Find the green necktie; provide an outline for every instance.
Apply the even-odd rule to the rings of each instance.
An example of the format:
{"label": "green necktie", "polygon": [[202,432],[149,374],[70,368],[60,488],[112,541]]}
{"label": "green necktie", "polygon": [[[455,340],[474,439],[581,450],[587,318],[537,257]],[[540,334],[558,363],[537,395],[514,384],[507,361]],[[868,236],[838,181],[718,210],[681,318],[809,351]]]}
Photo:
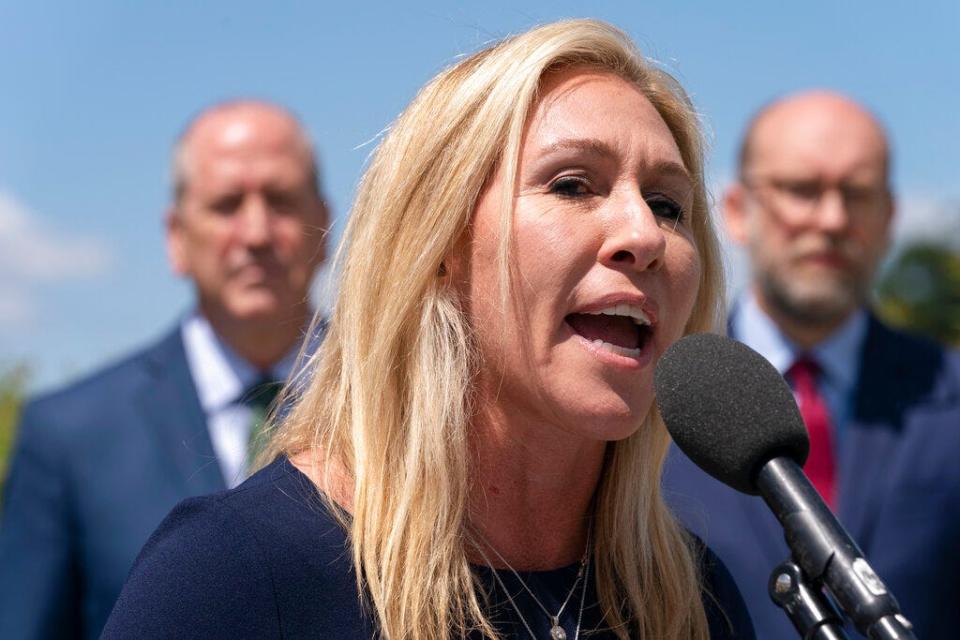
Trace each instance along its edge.
{"label": "green necktie", "polygon": [[265,431],[266,418],[274,408],[275,401],[283,385],[279,382],[263,377],[248,387],[241,397],[241,402],[251,409],[251,426],[248,440],[247,455],[248,468],[255,458],[265,447],[267,440],[267,435]]}

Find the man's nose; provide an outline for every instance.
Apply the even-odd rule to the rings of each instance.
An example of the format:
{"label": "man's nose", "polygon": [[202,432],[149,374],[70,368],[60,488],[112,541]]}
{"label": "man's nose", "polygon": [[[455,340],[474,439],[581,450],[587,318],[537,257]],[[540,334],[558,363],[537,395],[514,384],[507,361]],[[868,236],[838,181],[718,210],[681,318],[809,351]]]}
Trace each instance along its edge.
{"label": "man's nose", "polygon": [[814,218],[817,225],[823,231],[835,233],[841,232],[848,227],[850,220],[848,206],[841,188],[831,188],[824,191],[821,195]]}
{"label": "man's nose", "polygon": [[248,196],[245,200],[237,220],[237,235],[246,246],[262,246],[268,244],[272,237],[272,218],[270,210],[263,198],[256,196]]}
{"label": "man's nose", "polygon": [[611,268],[637,271],[656,270],[662,266],[666,244],[666,237],[659,220],[644,199],[639,190],[630,190],[630,193],[621,193],[609,202],[610,210],[607,219],[607,234],[601,249],[600,262]]}

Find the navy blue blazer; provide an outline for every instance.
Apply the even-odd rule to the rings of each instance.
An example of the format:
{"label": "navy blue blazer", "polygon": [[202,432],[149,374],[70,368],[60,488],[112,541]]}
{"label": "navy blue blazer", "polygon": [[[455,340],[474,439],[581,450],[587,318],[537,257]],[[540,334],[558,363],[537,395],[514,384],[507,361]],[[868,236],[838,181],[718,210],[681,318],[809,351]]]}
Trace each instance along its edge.
{"label": "navy blue blazer", "polygon": [[155,345],[68,388],[28,403],[23,413],[0,516],[0,639],[98,638],[139,550],[172,507],[185,498],[226,488],[188,367],[179,327]]}
{"label": "navy blue blazer", "polygon": [[[861,371],[850,422],[846,427],[839,465],[838,517],[898,601],[904,614],[914,623],[918,639],[955,638],[960,631],[960,447],[960,353],[948,351],[931,342],[889,329],[871,316],[862,353]],[[774,639],[798,637],[786,615],[772,603],[766,591],[770,572],[789,555],[779,524],[760,498],[737,493],[699,470],[677,448],[672,448],[664,473],[664,494],[684,523],[716,551],[730,569],[748,605],[758,638]]]}

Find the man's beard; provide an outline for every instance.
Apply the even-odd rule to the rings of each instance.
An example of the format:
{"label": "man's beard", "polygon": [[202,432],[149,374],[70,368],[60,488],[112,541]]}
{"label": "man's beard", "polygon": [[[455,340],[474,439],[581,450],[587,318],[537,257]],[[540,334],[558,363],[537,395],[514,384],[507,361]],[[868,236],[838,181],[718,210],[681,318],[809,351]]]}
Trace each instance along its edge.
{"label": "man's beard", "polygon": [[757,274],[757,281],[761,294],[768,304],[784,316],[798,323],[815,327],[828,327],[838,325],[854,310],[865,302],[869,286],[868,279],[859,274],[850,273],[831,277],[823,277],[813,282],[809,276],[805,279],[774,271],[767,271]]}

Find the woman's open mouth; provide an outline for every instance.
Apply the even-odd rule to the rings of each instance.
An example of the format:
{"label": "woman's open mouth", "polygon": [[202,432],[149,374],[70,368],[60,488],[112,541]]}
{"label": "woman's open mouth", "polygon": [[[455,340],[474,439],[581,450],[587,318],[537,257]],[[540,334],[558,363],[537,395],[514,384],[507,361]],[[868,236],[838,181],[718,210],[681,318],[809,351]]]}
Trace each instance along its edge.
{"label": "woman's open mouth", "polygon": [[625,357],[638,358],[650,340],[653,332],[650,319],[639,306],[628,304],[619,304],[594,311],[573,313],[566,316],[565,321],[575,333],[600,349]]}

